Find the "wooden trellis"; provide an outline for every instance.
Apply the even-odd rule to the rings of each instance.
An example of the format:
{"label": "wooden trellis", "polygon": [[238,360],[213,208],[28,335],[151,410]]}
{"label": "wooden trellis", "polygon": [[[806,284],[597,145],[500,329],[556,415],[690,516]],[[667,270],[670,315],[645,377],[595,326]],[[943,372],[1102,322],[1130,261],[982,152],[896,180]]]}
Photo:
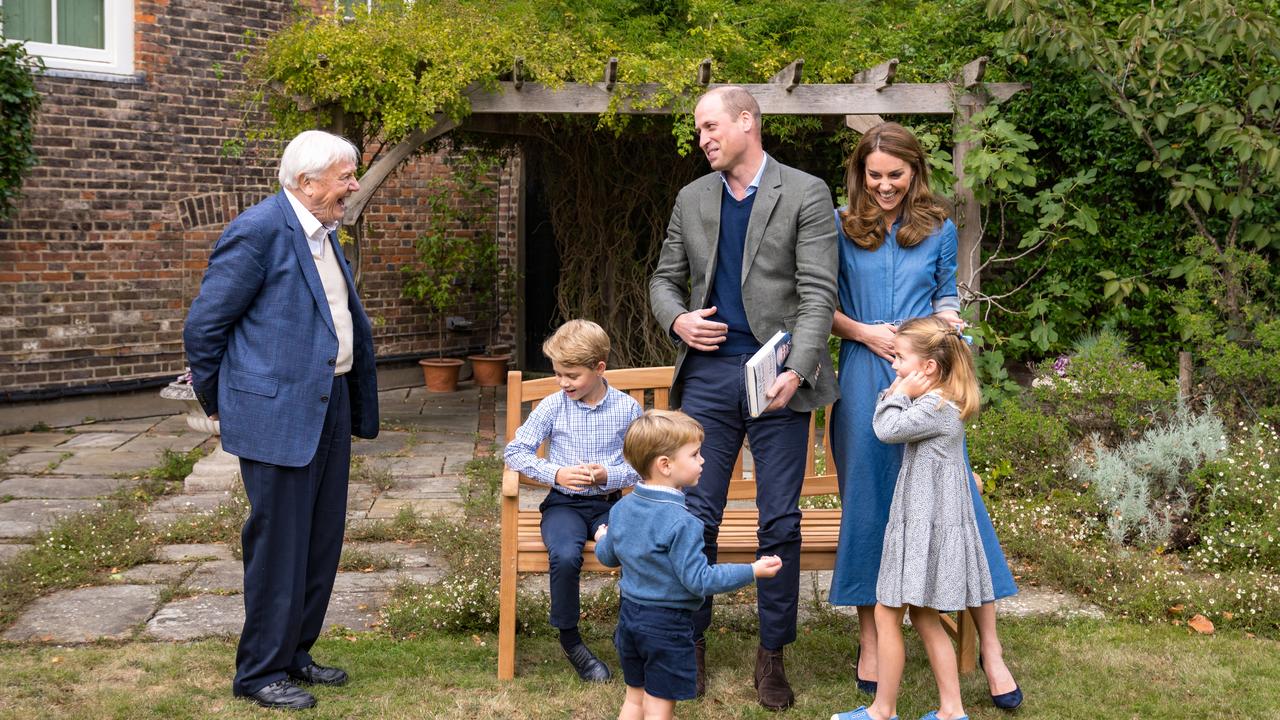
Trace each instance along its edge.
{"label": "wooden trellis", "polygon": [[[988,103],[1002,101],[1029,86],[1019,83],[983,83],[987,58],[981,57],[965,65],[952,83],[894,83],[899,60],[893,59],[857,74],[849,84],[807,84],[802,82],[803,60],[799,58],[777,73],[768,83],[742,85],[758,100],[763,115],[799,115],[841,118],[848,127],[862,133],[881,121],[880,115],[953,115],[953,128],[958,130]],[[534,114],[672,114],[672,106],[651,102],[662,90],[658,84],[622,84],[617,82],[617,57],[607,60],[600,83],[566,83],[556,88],[523,79],[523,58],[514,61],[511,80],[499,82],[496,90],[470,92],[471,115],[459,122],[438,114],[432,127],[415,129],[374,164],[361,179],[361,189],[348,201],[344,224],[356,225],[369,201],[387,178],[423,144],[455,129],[504,134],[522,134],[523,116]],[[973,144],[956,142],[953,154],[956,174],[954,219],[959,232],[958,277],[962,292],[977,293],[979,286],[981,224],[979,207],[971,191],[964,187],[963,162]],[[699,94],[721,85],[711,83],[711,60],[703,60],[695,71]]]}

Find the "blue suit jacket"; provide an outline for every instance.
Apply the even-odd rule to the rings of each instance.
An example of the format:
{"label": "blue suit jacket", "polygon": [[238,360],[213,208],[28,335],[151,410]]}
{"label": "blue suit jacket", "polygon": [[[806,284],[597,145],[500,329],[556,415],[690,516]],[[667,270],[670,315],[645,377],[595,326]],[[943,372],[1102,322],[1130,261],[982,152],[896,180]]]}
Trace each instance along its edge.
{"label": "blue suit jacket", "polygon": [[[207,414],[219,414],[223,448],[238,457],[295,468],[308,464],[316,452],[332,389],[338,342],[322,283],[299,221],[283,190],[242,213],[228,225],[214,248],[197,297],[193,301],[184,329],[184,343],[197,396]],[[357,296],[350,270],[342,261],[353,324],[353,368],[345,376],[349,384],[353,435],[375,438],[379,428],[375,364],[370,323]],[[329,235],[330,250],[343,257],[335,236]]]}

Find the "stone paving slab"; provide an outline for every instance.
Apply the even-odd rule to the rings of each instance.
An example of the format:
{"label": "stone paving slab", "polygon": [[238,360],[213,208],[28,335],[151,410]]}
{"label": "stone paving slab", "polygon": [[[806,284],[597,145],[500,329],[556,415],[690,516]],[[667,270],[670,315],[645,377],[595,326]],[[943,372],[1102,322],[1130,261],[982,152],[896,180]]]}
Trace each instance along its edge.
{"label": "stone paving slab", "polygon": [[30,450],[19,452],[9,457],[3,467],[7,473],[16,474],[27,474],[46,473],[55,468],[67,459],[66,453],[53,450]]}
{"label": "stone paving slab", "polygon": [[415,543],[387,542],[365,542],[353,541],[344,543],[344,550],[360,551],[378,555],[394,557],[400,560],[402,569],[420,568],[443,564],[429,547]]}
{"label": "stone paving slab", "polygon": [[58,448],[99,448],[114,449],[134,438],[135,434],[111,432],[86,432],[73,435]]}
{"label": "stone paving slab", "polygon": [[117,585],[83,588],[60,591],[35,600],[3,636],[5,640],[13,642],[37,641],[42,642],[87,642],[103,639],[126,639],[132,636],[135,626],[146,621],[152,615],[162,589],[152,585]]}
{"label": "stone paving slab", "polygon": [[[444,474],[444,468],[450,461],[450,456],[460,453],[464,443],[451,443],[452,447],[446,449],[442,445],[420,446],[414,456],[369,457],[366,461],[366,466],[375,472],[388,472],[401,482],[416,478],[435,477]],[[471,458],[471,444],[466,444],[466,461]],[[427,447],[431,447],[429,451],[423,451]]]}
{"label": "stone paving slab", "polygon": [[148,431],[168,416],[151,416],[149,417],[123,420],[105,421],[84,424],[70,428],[77,433],[103,432],[126,433],[133,435]]}
{"label": "stone paving slab", "polygon": [[396,570],[384,570],[371,572],[340,572],[336,575],[333,593],[359,593],[388,591],[401,580],[401,572]]}
{"label": "stone paving slab", "polygon": [[11,544],[0,544],[0,563],[4,563],[9,561],[23,551],[32,547],[30,544],[16,543]]}
{"label": "stone paving slab", "polygon": [[455,476],[448,477],[418,478],[408,478],[399,480],[393,488],[384,492],[380,497],[392,499],[458,497],[461,480]]}
{"label": "stone paving slab", "polygon": [[96,509],[101,505],[98,501],[82,499],[20,499],[0,504],[0,537],[12,538],[33,536],[51,526],[57,519],[80,512]]}
{"label": "stone paving slab", "polygon": [[369,631],[381,625],[380,609],[389,601],[389,592],[339,592],[335,591],[330,599],[323,625],[325,630],[338,626],[357,631]]}
{"label": "stone paving slab", "polygon": [[457,499],[399,499],[379,498],[367,513],[367,518],[371,520],[392,519],[399,513],[401,508],[407,506],[411,507],[420,515],[433,515],[454,512],[462,507],[461,501]]}
{"label": "stone paving slab", "polygon": [[72,435],[65,432],[34,432],[0,436],[0,450],[20,450],[25,449],[32,450],[51,449],[67,441]]}
{"label": "stone paving slab", "polygon": [[66,459],[50,472],[51,474],[85,476],[108,476],[119,474],[133,475],[158,464],[159,460],[154,454],[114,451],[101,448],[81,448],[71,457]]}
{"label": "stone paving slab", "polygon": [[111,494],[123,486],[130,484],[131,480],[124,478],[90,477],[81,477],[54,475],[42,476],[16,476],[0,481],[0,496],[8,495],[17,498],[41,498],[54,499],[77,498],[100,498]]}
{"label": "stone paving slab", "polygon": [[243,593],[243,566],[241,562],[236,560],[218,560],[200,564],[194,572],[187,578],[182,587],[187,591],[222,593]]}
{"label": "stone paving slab", "polygon": [[130,584],[154,584],[169,585],[178,581],[194,567],[192,563],[167,564],[163,563],[148,563],[133,567],[119,575],[120,581]]}
{"label": "stone paving slab", "polygon": [[150,433],[139,435],[118,448],[117,452],[137,453],[152,459],[152,465],[159,463],[159,454],[165,449],[180,452],[187,452],[202,444],[212,436],[206,433],[189,430],[183,434],[154,434]]}
{"label": "stone paving slab", "polygon": [[223,595],[203,594],[192,597],[176,600],[162,606],[147,623],[143,636],[156,639],[175,641],[188,641],[203,637],[238,635],[243,627],[244,619],[243,597],[239,595]]}
{"label": "stone paving slab", "polygon": [[[401,431],[381,430],[377,438],[373,439],[367,439],[353,438],[352,451],[353,456],[367,456],[390,455],[402,452],[411,444],[411,438],[415,438],[416,433]],[[413,440],[415,445],[417,440]]]}
{"label": "stone paving slab", "polygon": [[231,502],[231,494],[225,491],[194,494],[185,494],[173,495],[162,498],[151,505],[149,509],[151,513],[180,514],[196,514],[212,512],[222,505]]}
{"label": "stone paving slab", "polygon": [[167,417],[154,425],[149,431],[160,434],[177,434],[189,432],[193,432],[187,421],[185,412],[181,412]]}
{"label": "stone paving slab", "polygon": [[348,514],[356,513],[363,517],[371,507],[378,494],[373,486],[362,483],[353,483],[348,486],[347,508]]}
{"label": "stone paving slab", "polygon": [[208,560],[223,561],[236,561],[229,547],[223,544],[211,543],[204,544],[177,544],[161,546],[156,552],[156,561],[164,563],[177,563]]}

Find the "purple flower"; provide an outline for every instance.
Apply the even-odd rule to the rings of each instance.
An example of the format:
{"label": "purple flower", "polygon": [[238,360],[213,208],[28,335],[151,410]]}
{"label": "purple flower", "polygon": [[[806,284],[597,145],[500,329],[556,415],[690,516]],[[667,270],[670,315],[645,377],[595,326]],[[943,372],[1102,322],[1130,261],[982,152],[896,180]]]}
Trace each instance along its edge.
{"label": "purple flower", "polygon": [[1067,373],[1067,369],[1070,363],[1070,358],[1065,355],[1060,355],[1055,361],[1052,366],[1055,373],[1060,377],[1065,377]]}

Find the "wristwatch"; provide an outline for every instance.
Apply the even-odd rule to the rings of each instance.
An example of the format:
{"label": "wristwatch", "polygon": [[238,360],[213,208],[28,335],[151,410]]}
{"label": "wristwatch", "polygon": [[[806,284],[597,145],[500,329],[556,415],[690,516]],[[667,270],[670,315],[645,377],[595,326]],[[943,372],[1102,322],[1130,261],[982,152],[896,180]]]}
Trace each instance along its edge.
{"label": "wristwatch", "polygon": [[796,375],[797,378],[799,378],[801,386],[808,384],[805,376],[798,371],[793,368],[787,368],[787,372],[788,371]]}

